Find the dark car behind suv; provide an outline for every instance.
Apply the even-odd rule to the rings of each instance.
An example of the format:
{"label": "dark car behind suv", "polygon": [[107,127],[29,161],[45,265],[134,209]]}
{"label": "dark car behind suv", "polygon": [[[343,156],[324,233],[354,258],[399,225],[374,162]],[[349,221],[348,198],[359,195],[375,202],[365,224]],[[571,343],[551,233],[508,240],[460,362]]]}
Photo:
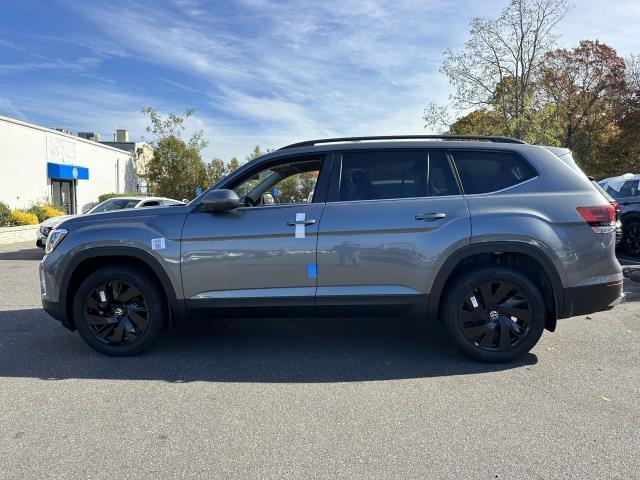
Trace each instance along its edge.
{"label": "dark car behind suv", "polygon": [[509,361],[531,350],[545,329],[554,331],[558,319],[609,309],[622,298],[622,271],[615,254],[615,210],[579,169],[573,168],[548,149],[501,137],[368,137],[309,141],[291,145],[247,163],[187,205],[168,208],[136,209],[71,218],[50,233],[39,273],[43,307],[69,329],[76,329],[91,347],[108,355],[133,355],[154,343],[166,326],[182,319],[234,315],[413,315],[438,321],[465,354],[484,361]]}

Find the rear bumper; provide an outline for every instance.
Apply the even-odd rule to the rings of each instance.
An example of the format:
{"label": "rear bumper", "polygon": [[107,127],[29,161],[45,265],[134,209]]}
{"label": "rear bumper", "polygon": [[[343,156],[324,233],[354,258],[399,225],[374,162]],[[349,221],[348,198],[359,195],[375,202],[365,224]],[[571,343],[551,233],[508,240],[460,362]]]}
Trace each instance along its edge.
{"label": "rear bumper", "polygon": [[563,315],[559,318],[565,318],[593,313],[608,310],[620,302],[624,298],[623,287],[623,280],[602,284],[569,288],[564,289],[565,310]]}

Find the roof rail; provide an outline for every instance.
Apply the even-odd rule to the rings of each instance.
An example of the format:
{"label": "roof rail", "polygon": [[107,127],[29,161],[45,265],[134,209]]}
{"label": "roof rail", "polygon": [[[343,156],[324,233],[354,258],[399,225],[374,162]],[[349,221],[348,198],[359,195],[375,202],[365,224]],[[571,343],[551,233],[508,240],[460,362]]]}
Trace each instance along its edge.
{"label": "roof rail", "polygon": [[314,146],[320,144],[344,142],[377,141],[384,140],[435,140],[454,141],[458,140],[467,141],[484,141],[498,143],[527,144],[523,140],[501,136],[469,135],[391,135],[389,136],[374,136],[352,137],[344,137],[320,139],[305,141],[292,144],[277,149],[280,150],[302,147]]}

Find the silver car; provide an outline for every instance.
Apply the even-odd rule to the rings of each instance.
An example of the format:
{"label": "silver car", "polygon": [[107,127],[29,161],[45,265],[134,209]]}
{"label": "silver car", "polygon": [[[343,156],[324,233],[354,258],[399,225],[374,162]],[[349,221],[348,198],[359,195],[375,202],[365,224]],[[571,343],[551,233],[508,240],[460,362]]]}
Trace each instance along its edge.
{"label": "silver car", "polygon": [[[183,202],[163,197],[130,197],[124,196],[122,197],[114,197],[106,200],[84,211],[83,214],[99,213],[123,209],[157,206],[166,206],[183,204]],[[36,247],[45,248],[46,240],[50,232],[64,221],[78,215],[62,215],[64,216],[52,217],[42,222],[39,226],[36,236]]]}
{"label": "silver car", "polygon": [[234,315],[410,315],[439,322],[462,352],[473,358],[491,362],[511,361],[531,350],[545,329],[554,331],[558,319],[609,309],[622,299],[623,272],[615,256],[615,210],[584,174],[548,149],[505,137],[431,136],[333,138],[290,145],[248,162],[187,205],[170,208],[132,209],[68,219],[50,233],[39,275],[44,309],[82,337],[92,348],[109,355],[134,355],[154,344],[166,327],[185,319]]}

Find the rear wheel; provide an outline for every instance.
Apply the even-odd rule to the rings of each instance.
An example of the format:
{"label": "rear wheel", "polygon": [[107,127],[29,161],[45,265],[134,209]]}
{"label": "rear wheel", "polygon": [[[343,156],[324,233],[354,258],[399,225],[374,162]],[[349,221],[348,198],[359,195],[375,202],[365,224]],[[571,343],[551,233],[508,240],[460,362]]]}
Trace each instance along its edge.
{"label": "rear wheel", "polygon": [[623,234],[620,247],[628,254],[636,256],[640,256],[640,221],[636,220],[627,221],[623,226]]}
{"label": "rear wheel", "polygon": [[150,347],[159,338],[167,319],[167,310],[163,295],[156,282],[145,273],[124,265],[104,267],[89,275],[81,284],[76,293],[73,306],[74,318],[77,330],[86,343],[99,352],[114,356],[128,356],[138,354]]}
{"label": "rear wheel", "polygon": [[477,268],[454,279],[445,299],[444,310],[444,319],[451,338],[465,354],[475,359],[488,362],[505,362],[513,360],[527,353],[538,341],[544,329],[546,312],[544,299],[538,288],[528,277],[511,268],[490,266]]}

